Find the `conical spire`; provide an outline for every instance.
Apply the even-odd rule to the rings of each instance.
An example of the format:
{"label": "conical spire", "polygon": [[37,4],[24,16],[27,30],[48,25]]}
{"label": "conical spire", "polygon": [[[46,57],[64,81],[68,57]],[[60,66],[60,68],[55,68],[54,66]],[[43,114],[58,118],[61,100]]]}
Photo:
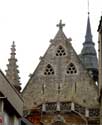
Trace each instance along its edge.
{"label": "conical spire", "polygon": [[81,52],[80,57],[82,61],[82,62],[86,68],[87,70],[91,71],[93,76],[96,81],[97,77],[96,79],[97,76],[98,68],[98,63],[96,51],[94,47],[95,44],[94,43],[92,39],[91,27],[90,22],[89,11],[88,13],[87,26],[85,38],[85,42],[83,44],[83,48]]}
{"label": "conical spire", "polygon": [[19,78],[20,80],[20,78],[18,74],[19,72],[17,68],[19,67],[16,65],[17,59],[15,57],[16,53],[14,52],[16,51],[15,47],[15,43],[13,40],[13,43],[11,47],[11,56],[9,60],[8,58],[9,64],[7,65],[8,69],[6,71],[6,76],[11,83],[13,84],[16,89],[20,92],[21,89],[20,84]]}
{"label": "conical spire", "polygon": [[92,42],[93,44],[92,39],[92,35],[91,31],[90,20],[89,13],[88,13],[87,26],[85,39],[85,42]]}

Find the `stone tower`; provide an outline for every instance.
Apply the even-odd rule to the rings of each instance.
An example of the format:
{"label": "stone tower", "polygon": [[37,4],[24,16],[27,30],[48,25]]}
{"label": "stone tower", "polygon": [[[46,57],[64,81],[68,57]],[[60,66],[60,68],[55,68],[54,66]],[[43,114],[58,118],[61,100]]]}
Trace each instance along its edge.
{"label": "stone tower", "polygon": [[99,50],[98,49],[99,53],[99,55],[98,53],[99,57],[99,95],[100,101],[99,99],[100,103],[100,125],[102,124],[102,15],[101,18],[98,29],[99,36],[98,37],[98,42],[99,46],[98,44],[99,48],[98,46]]}
{"label": "stone tower", "polygon": [[85,67],[89,72],[95,81],[98,81],[98,63],[96,51],[94,47],[95,44],[94,43],[92,39],[92,35],[91,30],[90,21],[89,12],[88,12],[87,27],[86,31],[85,42],[84,41],[83,46],[80,56],[80,58],[82,62]]}
{"label": "stone tower", "polygon": [[[78,125],[82,124],[85,125],[94,123],[95,125],[99,125],[99,104],[97,100],[98,96],[98,87],[95,83],[95,82],[89,73],[83,65],[79,57],[75,51],[73,47],[71,42],[71,38],[67,38],[64,32],[63,31],[63,27],[66,25],[62,23],[61,19],[60,22],[57,26],[60,28],[54,38],[50,42],[50,44],[48,48],[37,67],[30,78],[22,93],[22,94],[24,101],[24,116],[31,122],[35,125],[43,124],[46,125],[50,125],[48,124],[55,125],[73,125],[71,124]],[[89,41],[88,41],[88,45],[90,45],[90,48],[94,49],[94,44]],[[87,30],[87,36],[91,34],[90,26]],[[89,18],[88,20],[88,25],[90,25]],[[86,37],[87,41],[88,39],[86,35]],[[87,47],[87,43],[85,43],[86,45]]]}
{"label": "stone tower", "polygon": [[14,40],[11,48],[11,56],[9,60],[8,58],[9,64],[7,65],[8,69],[6,71],[6,75],[7,79],[11,82],[9,83],[12,83],[17,90],[18,91],[20,92],[21,88],[20,85],[21,85],[19,80],[20,78],[18,74],[19,72],[17,68],[18,68],[17,63],[16,65],[17,59],[15,57],[16,53],[14,52],[16,51],[15,47],[15,43]]}

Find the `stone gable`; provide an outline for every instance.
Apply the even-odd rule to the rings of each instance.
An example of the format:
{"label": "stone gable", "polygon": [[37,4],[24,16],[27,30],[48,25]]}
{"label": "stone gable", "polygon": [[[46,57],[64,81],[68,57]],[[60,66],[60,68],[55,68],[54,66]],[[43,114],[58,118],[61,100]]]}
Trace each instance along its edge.
{"label": "stone gable", "polygon": [[78,56],[72,46],[70,38],[69,39],[67,38],[62,30],[59,30],[54,39],[52,40],[50,45],[43,57],[42,57],[40,62],[31,77],[27,84],[22,93],[24,100],[24,108],[27,109],[32,109],[36,104],[36,106],[42,104],[44,101],[49,102],[57,102],[58,100],[63,102],[64,101],[70,101],[75,102],[83,106],[88,107],[97,107],[98,105],[97,99],[98,97],[98,89],[95,83],[87,71],[82,64]]}

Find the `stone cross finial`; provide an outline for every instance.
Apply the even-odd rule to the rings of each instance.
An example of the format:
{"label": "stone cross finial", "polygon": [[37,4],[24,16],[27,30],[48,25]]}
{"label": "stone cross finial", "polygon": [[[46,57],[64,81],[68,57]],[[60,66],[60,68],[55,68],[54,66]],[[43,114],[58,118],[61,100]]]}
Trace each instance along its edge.
{"label": "stone cross finial", "polygon": [[57,28],[58,26],[61,31],[65,25],[66,24],[62,24],[62,20],[61,19],[58,25],[57,23]]}

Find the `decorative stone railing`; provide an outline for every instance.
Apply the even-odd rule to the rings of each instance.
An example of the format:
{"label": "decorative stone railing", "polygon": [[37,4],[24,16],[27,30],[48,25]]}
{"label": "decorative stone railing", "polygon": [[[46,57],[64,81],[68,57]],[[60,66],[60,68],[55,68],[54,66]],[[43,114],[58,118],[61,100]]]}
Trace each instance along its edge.
{"label": "decorative stone railing", "polygon": [[91,108],[89,109],[82,106],[78,104],[71,102],[56,102],[58,103],[54,102],[50,102],[52,103],[45,103],[39,106],[39,107],[42,112],[47,112],[45,113],[52,112],[58,112],[56,111],[65,112],[67,113],[68,112],[74,111],[86,117],[98,117],[99,115],[99,109],[97,108]]}

